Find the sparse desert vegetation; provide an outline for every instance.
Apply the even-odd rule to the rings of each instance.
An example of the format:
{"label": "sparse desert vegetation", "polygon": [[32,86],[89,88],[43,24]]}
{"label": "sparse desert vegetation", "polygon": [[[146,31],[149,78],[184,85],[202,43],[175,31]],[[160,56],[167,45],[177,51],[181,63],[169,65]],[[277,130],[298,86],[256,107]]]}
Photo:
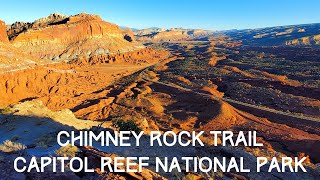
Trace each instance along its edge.
{"label": "sparse desert vegetation", "polygon": [[76,146],[72,146],[70,143],[69,145],[62,147],[55,151],[56,154],[61,156],[64,157],[75,157],[77,152],[78,152],[78,148]]}
{"label": "sparse desert vegetation", "polygon": [[[38,156],[53,155],[73,157],[85,154],[89,148],[98,157],[104,149],[107,154],[129,156],[172,157],[176,156],[245,157],[249,166],[253,167],[256,163],[253,157],[266,156],[269,160],[273,157],[281,158],[287,156],[307,157],[307,163],[310,173],[293,173],[284,175],[273,172],[260,174],[256,172],[246,173],[229,172],[189,173],[160,173],[160,175],[144,170],[155,177],[174,179],[271,179],[275,177],[282,179],[312,179],[319,176],[315,165],[320,162],[319,149],[320,128],[319,121],[313,121],[320,118],[319,74],[320,70],[317,28],[320,24],[265,28],[254,30],[247,30],[220,32],[180,28],[166,29],[158,28],[133,31],[129,29],[125,30],[114,24],[103,21],[99,16],[81,13],[71,16],[52,14],[45,18],[28,23],[16,23],[6,27],[2,24],[0,38],[0,138],[3,142],[0,146],[0,169],[8,165],[6,161],[19,153]],[[203,139],[206,147],[148,147],[146,137],[142,136],[142,146],[122,148],[114,147],[89,147],[79,148],[70,145],[63,147],[58,146],[55,138],[60,130],[79,132],[80,130],[109,131],[162,132],[205,131]],[[208,136],[211,130],[229,130],[236,134],[242,131],[246,132],[254,130],[258,131],[258,142],[263,143],[264,147],[258,148],[240,146],[236,148],[221,145],[221,139],[216,147]],[[96,172],[86,175],[78,172],[77,176],[90,179],[105,176],[111,179],[122,179],[126,174],[102,174],[97,167]],[[0,171],[0,176],[10,173]],[[25,174],[34,178],[34,173]],[[154,170],[154,162],[149,169]],[[40,37],[47,37],[45,42]]]}
{"label": "sparse desert vegetation", "polygon": [[0,143],[0,151],[7,153],[20,153],[26,149],[26,146],[20,143],[11,141],[12,140],[8,140],[4,141],[1,145]]}
{"label": "sparse desert vegetation", "polygon": [[141,129],[133,120],[125,121],[121,119],[113,119],[112,121],[112,125],[117,129],[120,131],[133,131],[137,133],[137,134],[141,132]]}

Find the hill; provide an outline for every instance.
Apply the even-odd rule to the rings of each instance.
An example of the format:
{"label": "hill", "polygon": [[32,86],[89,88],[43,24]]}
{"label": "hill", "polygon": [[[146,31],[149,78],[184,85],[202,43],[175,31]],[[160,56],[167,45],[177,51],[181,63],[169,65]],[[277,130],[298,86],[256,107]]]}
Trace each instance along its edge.
{"label": "hill", "polygon": [[138,41],[153,41],[157,42],[166,41],[172,41],[189,40],[202,39],[214,34],[214,32],[213,31],[198,29],[191,29],[173,28],[169,29],[159,28],[150,28],[148,29],[144,29],[137,31],[134,32]]}
{"label": "hill", "polygon": [[0,42],[8,42],[8,38],[6,32],[6,26],[4,22],[0,20]]}
{"label": "hill", "polygon": [[133,37],[131,37],[130,32],[121,30],[118,25],[103,21],[99,16],[82,13],[72,16],[66,16],[58,14],[52,14],[45,18],[42,18],[32,23],[15,23],[7,28],[8,34],[13,45],[14,46],[33,56],[43,59],[59,61],[68,61],[80,58],[88,58],[96,55],[107,54],[122,53],[143,48],[139,43],[133,41]]}
{"label": "hill", "polygon": [[19,49],[15,47],[9,42],[8,37],[6,31],[6,26],[4,22],[0,20],[0,68],[1,72],[8,71],[14,71],[19,69],[23,69],[34,66],[37,64],[45,63],[45,61],[40,60],[37,58],[31,56],[24,53]]}
{"label": "hill", "polygon": [[318,35],[308,36],[292,40],[286,41],[286,45],[320,45],[320,34],[316,34]]}
{"label": "hill", "polygon": [[231,37],[236,40],[242,40],[244,45],[259,46],[284,46],[288,45],[292,46],[301,45],[319,45],[320,23],[316,23],[312,24],[307,24],[295,25],[283,26],[271,27],[255,29],[237,30],[228,31],[224,32]]}

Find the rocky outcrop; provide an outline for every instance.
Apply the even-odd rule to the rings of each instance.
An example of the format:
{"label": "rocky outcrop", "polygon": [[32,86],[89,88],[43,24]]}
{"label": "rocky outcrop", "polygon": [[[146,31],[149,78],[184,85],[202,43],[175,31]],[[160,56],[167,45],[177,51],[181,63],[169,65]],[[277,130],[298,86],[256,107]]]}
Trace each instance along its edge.
{"label": "rocky outcrop", "polygon": [[29,30],[30,29],[35,29],[44,28],[48,26],[58,24],[63,22],[67,17],[67,16],[61,14],[55,13],[53,14],[51,14],[47,17],[41,18],[31,23],[29,22],[16,22],[8,26],[7,27],[7,33],[9,37],[10,40],[12,40],[18,36],[20,34]]}
{"label": "rocky outcrop", "polygon": [[38,26],[38,28],[56,24],[63,23],[63,19],[64,21],[68,16],[61,14],[57,13],[53,13],[46,17],[42,18],[39,19],[33,22],[32,27],[33,28],[37,28]]}
{"label": "rocky outcrop", "polygon": [[130,42],[136,41],[135,40],[134,32],[130,29],[126,28],[128,29],[125,29],[123,30],[124,34],[124,39],[125,39]]}
{"label": "rocky outcrop", "polygon": [[320,37],[319,35],[320,23],[312,23],[310,24],[301,24],[285,26],[280,26],[261,28],[254,29],[236,30],[225,31],[225,34],[232,38],[234,40],[241,40],[243,45],[256,46],[302,46],[319,45],[320,43],[319,41]]}
{"label": "rocky outcrop", "polygon": [[30,67],[43,62],[43,61],[40,60],[24,53],[19,49],[13,46],[9,42],[8,37],[6,31],[6,26],[4,22],[0,20],[0,73],[11,71],[14,71],[20,69],[24,69],[28,67]]}
{"label": "rocky outcrop", "polygon": [[168,30],[162,29],[154,29],[154,31],[151,30],[153,29],[140,30],[136,32],[137,40],[142,41],[171,41],[190,40],[194,40],[198,39],[205,38],[213,34],[213,33],[214,32],[205,30],[197,29],[185,29],[177,28],[174,28],[170,29],[166,29]]}
{"label": "rocky outcrop", "polygon": [[4,22],[0,20],[0,42],[6,42],[4,43],[8,42],[8,37],[6,33],[6,26]]}
{"label": "rocky outcrop", "polygon": [[[20,65],[16,65],[21,71],[6,73],[0,68],[0,107],[4,107],[20,101],[24,99],[43,98],[45,103],[51,108],[55,108],[59,109],[61,107],[73,108],[84,101],[89,97],[85,95],[105,88],[114,81],[122,76],[126,76],[144,67],[148,62],[153,63],[159,61],[168,56],[168,53],[160,51],[159,52],[149,48],[144,49],[112,56],[108,59],[103,59],[101,56],[90,58],[90,61],[83,59],[70,64],[62,63],[47,64],[46,66],[37,66],[31,69],[21,70],[22,67],[28,67],[33,64],[29,64],[24,66]],[[107,67],[104,66],[96,67],[90,65],[109,63],[105,61],[109,61],[118,64],[114,66],[110,65]],[[12,60],[11,64],[8,64],[8,69],[13,70],[12,64],[17,63],[16,61]],[[24,59],[19,58],[19,63],[24,63]],[[36,63],[35,61],[31,61],[28,63]],[[143,66],[137,65],[138,64],[143,64]],[[21,56],[26,58],[29,56]]]}
{"label": "rocky outcrop", "polygon": [[32,24],[31,23],[21,22],[16,22],[12,24],[7,26],[7,33],[10,40],[14,39],[17,35],[21,33],[26,31],[32,27]]}
{"label": "rocky outcrop", "polygon": [[143,64],[148,64],[157,62],[168,57],[169,56],[168,52],[164,51],[157,51],[153,49],[149,48],[143,48],[145,49],[137,50],[120,54],[119,52],[119,54],[95,55],[89,58],[79,58],[72,61],[71,62],[72,64],[81,65],[94,65],[98,64],[117,63],[122,63]]}
{"label": "rocky outcrop", "polygon": [[320,45],[320,34],[317,35],[304,37],[298,39],[290,40],[285,42],[286,45],[294,46],[305,45]]}
{"label": "rocky outcrop", "polygon": [[9,72],[30,68],[36,66],[36,65],[49,63],[48,61],[39,59],[24,53],[19,49],[15,47],[13,47],[10,43],[6,43],[0,42],[0,74],[4,73],[5,72]]}
{"label": "rocky outcrop", "polygon": [[153,27],[154,28],[150,28],[137,30],[134,32],[136,36],[140,36],[138,37],[143,36],[153,34],[165,31],[167,30],[165,28],[161,28]]}
{"label": "rocky outcrop", "polygon": [[82,13],[74,16],[67,17],[58,14],[54,14],[36,21],[31,26],[31,27],[16,36],[12,41],[14,46],[21,49],[31,55],[44,59],[60,61],[68,61],[80,58],[90,58],[91,56],[105,54],[120,53],[135,50],[143,47],[129,38],[130,34],[126,36],[126,32],[122,31],[117,25],[103,21],[99,16],[86,14]]}

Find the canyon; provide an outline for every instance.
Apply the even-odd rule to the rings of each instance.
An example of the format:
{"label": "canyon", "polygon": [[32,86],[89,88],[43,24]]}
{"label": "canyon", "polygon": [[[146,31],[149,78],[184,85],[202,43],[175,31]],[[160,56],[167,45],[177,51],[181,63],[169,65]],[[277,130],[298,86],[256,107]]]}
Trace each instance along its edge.
{"label": "canyon", "polygon": [[[242,179],[269,178],[313,179],[318,176],[320,127],[319,122],[320,113],[319,80],[318,76],[320,51],[317,46],[318,24],[275,27],[262,29],[242,30],[221,32],[196,29],[173,28],[169,29],[155,28],[137,30],[121,29],[118,25],[107,22],[97,15],[82,13],[69,16],[55,13],[31,22],[17,22],[7,26],[0,20],[0,140],[23,144],[27,147],[24,152],[30,155],[40,156],[59,152],[57,144],[53,139],[59,131],[72,131],[76,132],[91,130],[96,133],[103,132],[113,133],[123,129],[142,131],[147,134],[156,131],[162,134],[169,132],[180,135],[181,139],[192,142],[183,132],[199,131],[204,133],[199,139],[205,145],[200,147],[182,147],[178,145],[149,147],[147,135],[141,135],[140,147],[118,148],[112,145],[106,148],[95,144],[91,147],[77,147],[80,151],[78,156],[88,157],[95,162],[101,157],[108,155],[112,157],[121,156],[146,156],[152,159],[158,157],[181,157],[187,155],[226,158],[227,163],[231,163],[231,157],[244,157],[251,170],[257,164],[253,157],[265,156],[269,161],[275,157],[280,161],[286,157],[298,157],[305,160],[303,164],[309,173],[286,173],[268,172],[264,167],[262,172],[239,173],[234,171],[214,173],[213,177],[219,179],[238,178]],[[103,172],[98,168],[91,174],[75,174],[69,171],[67,176],[75,178],[96,178],[102,176],[106,179],[137,178],[172,179],[177,177],[175,173],[154,172],[155,166],[143,170],[142,174]],[[238,147],[227,146],[223,136],[219,135],[213,140],[209,132],[231,131],[235,137],[256,131],[255,143],[263,146],[247,146],[240,143]],[[0,159],[0,175],[6,178],[17,176],[11,168],[5,168],[16,154],[7,154],[0,151],[0,155],[5,162]],[[19,175],[30,178],[61,177],[64,175],[49,172],[41,175],[29,172]],[[184,172],[183,177],[206,178],[205,174]],[[98,167],[93,162],[90,166]],[[230,136],[229,143],[233,140]]]}

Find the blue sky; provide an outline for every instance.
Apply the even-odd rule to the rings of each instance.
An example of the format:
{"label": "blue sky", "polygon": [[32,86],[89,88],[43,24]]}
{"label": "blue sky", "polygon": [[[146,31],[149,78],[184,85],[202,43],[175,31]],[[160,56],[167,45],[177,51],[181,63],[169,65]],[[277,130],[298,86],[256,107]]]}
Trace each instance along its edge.
{"label": "blue sky", "polygon": [[320,22],[320,0],[161,0],[157,1],[153,0],[78,0],[18,0],[10,1],[8,0],[1,2],[0,13],[0,19],[6,21],[6,23],[12,23],[16,21],[34,21],[34,20],[52,13],[57,12],[69,15],[77,14],[81,12],[85,12],[100,15],[104,20],[115,23],[122,26],[126,26],[136,28],[161,27],[168,28],[173,27],[198,28],[216,30],[252,28],[294,24],[311,23]]}

